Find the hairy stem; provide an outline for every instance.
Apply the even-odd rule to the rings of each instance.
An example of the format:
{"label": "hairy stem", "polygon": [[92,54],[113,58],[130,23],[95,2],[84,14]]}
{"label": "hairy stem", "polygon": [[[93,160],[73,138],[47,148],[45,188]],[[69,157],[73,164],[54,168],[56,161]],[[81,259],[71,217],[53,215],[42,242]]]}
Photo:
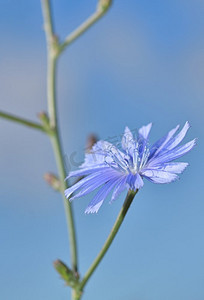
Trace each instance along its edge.
{"label": "hairy stem", "polygon": [[119,229],[122,223],[131,204],[138,190],[134,191],[136,192],[130,190],[127,195],[122,208],[121,209],[116,220],[112,229],[107,239],[98,255],[88,270],[80,284],[80,288],[82,291],[84,287],[91,276],[99,264],[109,248]]}

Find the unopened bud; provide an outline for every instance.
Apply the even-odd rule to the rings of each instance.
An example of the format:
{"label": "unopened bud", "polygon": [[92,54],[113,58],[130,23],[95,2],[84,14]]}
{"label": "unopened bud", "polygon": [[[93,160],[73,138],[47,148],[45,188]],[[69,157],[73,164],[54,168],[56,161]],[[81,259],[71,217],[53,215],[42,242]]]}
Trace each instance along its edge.
{"label": "unopened bud", "polygon": [[60,179],[59,181],[58,177],[51,173],[45,173],[44,176],[44,180],[55,190],[59,191],[61,186]]}
{"label": "unopened bud", "polygon": [[41,111],[43,112],[38,113],[38,118],[40,119],[43,126],[45,130],[47,130],[49,133],[50,129],[50,124],[48,114],[47,116],[46,112],[45,112]]}
{"label": "unopened bud", "polygon": [[42,122],[43,123],[49,123],[49,119],[47,115],[47,113],[42,111],[43,112],[38,113],[38,117]]}
{"label": "unopened bud", "polygon": [[93,134],[92,134],[88,136],[86,146],[86,152],[90,152],[93,146],[98,140],[98,138]]}
{"label": "unopened bud", "polygon": [[109,10],[110,5],[111,7],[112,1],[113,0],[99,0],[98,5],[98,10],[102,10],[104,13],[108,8]]}
{"label": "unopened bud", "polygon": [[[91,134],[87,137],[87,138],[85,150],[86,153],[91,153],[92,148],[94,145],[98,140],[99,139],[95,136],[97,135]],[[79,182],[80,180],[84,178],[84,176],[80,176],[76,179],[75,183]]]}
{"label": "unopened bud", "polygon": [[76,284],[77,280],[73,273],[73,271],[66,266],[61,260],[57,260],[53,263],[55,270],[56,268],[56,270],[60,275],[63,280],[65,280],[66,284],[70,286],[74,286]]}

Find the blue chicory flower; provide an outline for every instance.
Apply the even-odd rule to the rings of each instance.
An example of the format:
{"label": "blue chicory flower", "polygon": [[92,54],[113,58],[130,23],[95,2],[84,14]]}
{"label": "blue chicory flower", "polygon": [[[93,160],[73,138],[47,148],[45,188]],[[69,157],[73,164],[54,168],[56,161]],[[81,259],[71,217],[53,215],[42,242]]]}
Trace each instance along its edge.
{"label": "blue chicory flower", "polygon": [[[181,162],[171,162],[182,156],[191,150],[195,145],[195,139],[181,146],[178,146],[184,138],[190,126],[187,121],[181,131],[175,136],[179,126],[177,126],[156,142],[153,146],[149,147],[148,138],[152,125],[151,123],[139,129],[137,138],[135,138],[127,126],[121,141],[122,150],[107,141],[98,141],[92,148],[91,152],[86,154],[85,158],[85,162],[81,165],[79,170],[70,172],[67,178],[81,176],[86,176],[71,187],[65,190],[65,195],[70,201],[74,199],[85,195],[100,187],[99,191],[91,201],[86,209],[85,213],[94,213],[98,211],[108,194],[113,191],[110,203],[114,201],[124,189],[130,189],[135,191],[144,185],[143,179],[145,178],[154,183],[169,183],[178,179],[178,174],[182,173],[189,163]],[[75,193],[71,198],[68,197]]]}

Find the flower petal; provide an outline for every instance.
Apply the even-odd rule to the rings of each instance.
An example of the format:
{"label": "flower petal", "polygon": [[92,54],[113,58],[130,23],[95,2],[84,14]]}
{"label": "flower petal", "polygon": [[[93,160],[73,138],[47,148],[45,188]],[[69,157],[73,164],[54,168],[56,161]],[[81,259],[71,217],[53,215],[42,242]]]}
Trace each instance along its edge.
{"label": "flower petal", "polygon": [[[188,165],[188,163],[179,162],[175,162],[173,163],[168,163],[155,166],[153,166],[152,165],[151,170],[159,170],[169,172],[171,173],[175,173],[179,174],[183,172]],[[145,170],[144,168],[143,172]]]}
{"label": "flower petal", "polygon": [[135,183],[134,184],[135,190],[140,189],[142,186],[143,188],[144,183],[141,177],[137,172],[135,175]]}
{"label": "flower petal", "polygon": [[[142,159],[143,156],[148,142],[148,138],[150,130],[151,130],[152,124],[152,123],[147,124],[149,125],[144,126],[139,129],[138,142],[138,149],[140,158]],[[148,154],[149,156],[149,153]]]}
{"label": "flower petal", "polygon": [[71,171],[68,176],[67,176],[65,180],[71,178],[71,177],[75,177],[84,176],[97,171],[101,171],[108,170],[109,168],[109,166],[108,168],[106,164],[104,167],[103,163],[102,165],[96,165],[95,167],[93,166],[85,168],[79,169],[80,170]]}
{"label": "flower petal", "polygon": [[111,204],[126,188],[126,176],[119,179],[121,180],[119,181],[118,182],[116,185],[112,195],[111,199],[109,203]]}
{"label": "flower petal", "polygon": [[127,180],[126,181],[129,186],[129,188],[133,190],[140,189],[144,184],[144,183],[141,177],[138,173],[134,174],[131,174],[131,173],[127,176]]}
{"label": "flower petal", "polygon": [[163,154],[158,156],[158,157],[152,159],[151,162],[148,163],[148,166],[153,166],[159,164],[166,163],[170,161],[174,160],[182,156],[191,150],[196,144],[196,139],[193,140],[187,143],[182,146],[175,148],[169,151],[164,152]]}
{"label": "flower petal", "polygon": [[85,168],[96,165],[97,164],[103,164],[105,160],[105,156],[106,156],[108,151],[113,147],[113,144],[110,143],[106,141],[98,141],[92,148],[90,152],[91,153],[86,153],[84,163],[79,167]]}
{"label": "flower petal", "polygon": [[70,187],[65,190],[65,197],[68,199],[71,194],[81,188],[81,187],[92,179],[95,178],[97,178],[98,175],[102,173],[100,172],[96,172],[82,179],[78,182],[74,184],[74,185]]}
{"label": "flower petal", "polygon": [[110,172],[106,174],[103,174],[98,178],[97,179],[95,178],[90,181],[84,185],[83,186],[81,190],[82,191],[80,191],[68,200],[70,201],[74,200],[76,198],[81,197],[90,193],[102,185],[107,183],[108,181],[113,180],[117,180],[121,178],[121,176],[120,174],[110,173]]}
{"label": "flower petal", "polygon": [[107,153],[107,150],[108,152],[111,148],[111,147],[115,146],[111,143],[106,141],[100,140],[102,141],[98,141],[92,148],[92,152],[98,154],[98,153],[101,154],[99,153],[103,154]]}
{"label": "flower petal", "polygon": [[68,199],[73,192],[75,192],[80,189],[86,184],[99,179],[103,175],[108,176],[109,172],[114,176],[117,172],[111,169],[108,170],[110,171],[104,170],[106,171],[101,171],[95,172],[82,179],[71,187],[65,190],[65,197]]}
{"label": "flower petal", "polygon": [[114,179],[105,184],[98,192],[89,204],[85,211],[85,213],[97,213],[99,209],[103,203],[108,194],[115,185],[117,181],[117,180]]}
{"label": "flower petal", "polygon": [[154,183],[159,183],[163,184],[165,183],[169,183],[178,179],[178,176],[176,174],[168,172],[157,170],[151,169],[147,169],[143,171],[142,174],[147,179]]}
{"label": "flower petal", "polygon": [[166,146],[166,149],[170,150],[174,148],[181,143],[181,142],[184,138],[187,132],[190,127],[190,125],[188,121],[187,121],[182,129],[179,134],[170,140]]}
{"label": "flower petal", "polygon": [[133,134],[132,133],[128,127],[126,127],[125,129],[124,136],[123,134],[121,145],[122,143],[122,148],[125,150],[131,148],[132,148],[134,140]]}
{"label": "flower petal", "polygon": [[149,123],[149,124],[140,128],[138,132],[139,132],[139,135],[143,137],[143,138],[147,140],[152,126],[152,123]]}
{"label": "flower petal", "polygon": [[160,139],[154,144],[153,145],[150,149],[149,161],[154,157],[158,155],[163,149],[179,128],[179,126],[178,124],[175,128],[168,132],[168,134]]}

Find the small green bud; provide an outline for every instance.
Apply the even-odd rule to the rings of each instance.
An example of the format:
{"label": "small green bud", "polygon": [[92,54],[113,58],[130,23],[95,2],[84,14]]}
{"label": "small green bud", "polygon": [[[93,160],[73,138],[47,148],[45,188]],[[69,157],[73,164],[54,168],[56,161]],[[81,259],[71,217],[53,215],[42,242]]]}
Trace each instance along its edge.
{"label": "small green bud", "polygon": [[52,130],[51,129],[48,114],[47,116],[46,112],[42,112],[44,111],[40,112],[38,115],[38,119],[39,118],[45,130],[50,134],[52,133]]}
{"label": "small green bud", "polygon": [[43,124],[44,126],[44,124],[49,125],[49,119],[47,115],[47,113],[42,111],[43,112],[38,113],[38,117],[41,121]]}
{"label": "small green bud", "polygon": [[104,13],[108,8],[109,10],[110,5],[111,7],[112,1],[113,0],[99,0],[98,5],[98,10],[102,10]]}
{"label": "small green bud", "polygon": [[44,176],[44,180],[55,190],[59,191],[61,186],[61,184],[59,178],[55,175],[51,173],[45,173]]}
{"label": "small green bud", "polygon": [[66,283],[68,285],[72,287],[76,285],[77,281],[77,279],[74,274],[72,270],[67,267],[61,260],[57,260],[53,263],[55,270],[59,273],[61,277]]}

